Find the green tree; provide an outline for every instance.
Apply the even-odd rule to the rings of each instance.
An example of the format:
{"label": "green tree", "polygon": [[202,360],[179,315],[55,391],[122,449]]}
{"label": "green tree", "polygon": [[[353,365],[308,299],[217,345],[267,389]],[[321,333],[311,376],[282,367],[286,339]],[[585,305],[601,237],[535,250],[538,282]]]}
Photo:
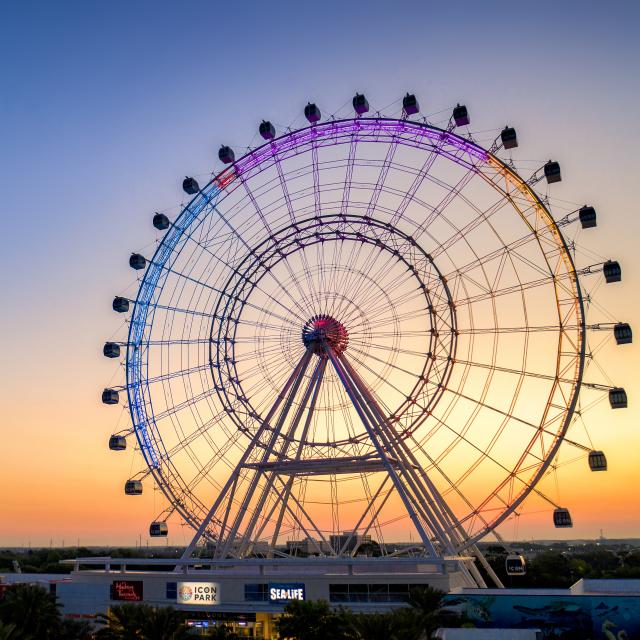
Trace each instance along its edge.
{"label": "green tree", "polygon": [[590,578],[600,578],[613,577],[621,565],[621,559],[617,554],[610,550],[593,546],[575,554],[574,559],[583,562],[587,568],[585,572],[586,576]]}
{"label": "green tree", "polygon": [[141,638],[141,630],[145,613],[150,607],[145,605],[126,604],[110,607],[106,614],[98,614],[97,621],[105,626],[98,630],[95,637],[101,640],[136,640]]}
{"label": "green tree", "polygon": [[409,602],[416,616],[416,623],[422,633],[426,634],[427,639],[438,627],[459,627],[466,622],[465,618],[457,613],[446,608],[446,604],[444,600],[445,593],[429,586],[423,587],[415,587],[411,589]]}
{"label": "green tree", "polygon": [[355,632],[356,637],[360,640],[396,640],[398,637],[396,633],[397,629],[397,622],[392,614],[372,613],[374,614],[357,614],[353,615],[352,626]]}
{"label": "green tree", "polygon": [[624,554],[621,554],[621,558],[625,566],[635,568],[640,568],[640,550],[636,549]]}
{"label": "green tree", "polygon": [[98,621],[104,625],[96,634],[96,638],[100,640],[182,640],[189,637],[189,633],[183,622],[182,615],[171,607],[154,607],[143,604],[125,604],[111,607],[106,615],[101,613],[98,617]]}
{"label": "green tree", "polygon": [[572,567],[570,560],[565,553],[557,551],[546,551],[536,556],[528,565],[527,570],[527,574],[522,582],[522,586],[531,587],[562,588],[566,588],[572,585],[580,576],[576,576],[574,572],[576,567]]}
{"label": "green tree", "polygon": [[345,610],[333,611],[325,600],[317,601],[294,601],[286,605],[283,615],[276,622],[276,627],[281,640],[349,640],[355,637],[351,616]]}
{"label": "green tree", "polygon": [[182,640],[190,636],[187,628],[184,623],[182,614],[171,607],[149,607],[150,611],[145,614],[141,630],[141,636],[143,640]]}
{"label": "green tree", "polygon": [[397,609],[390,613],[392,633],[391,640],[423,640],[424,636],[422,621],[420,611],[414,608],[402,607],[404,608]]}
{"label": "green tree", "polygon": [[216,624],[208,633],[207,637],[218,640],[236,640],[238,637],[233,631],[231,627],[227,625],[221,624],[223,625]]}
{"label": "green tree", "polygon": [[11,623],[5,623],[0,620],[0,640],[30,640],[31,637],[23,635],[18,629],[15,624]]}
{"label": "green tree", "polygon": [[93,636],[93,630],[91,624],[86,621],[82,621],[63,618],[59,624],[56,640],[90,640]]}
{"label": "green tree", "polygon": [[33,637],[38,640],[58,640],[61,621],[55,596],[40,586],[24,584],[16,584],[7,589],[3,600],[0,604],[0,620],[7,626],[13,624],[19,634],[14,637],[21,638]]}

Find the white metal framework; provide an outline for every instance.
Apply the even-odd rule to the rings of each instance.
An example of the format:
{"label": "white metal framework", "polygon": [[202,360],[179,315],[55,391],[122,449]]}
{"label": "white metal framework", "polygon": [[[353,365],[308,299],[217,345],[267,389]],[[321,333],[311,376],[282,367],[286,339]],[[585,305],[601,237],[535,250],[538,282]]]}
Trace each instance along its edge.
{"label": "white metal framework", "polygon": [[[475,544],[510,516],[531,491],[565,512],[537,487],[564,439],[587,453],[591,448],[567,437],[583,382],[587,325],[579,277],[594,267],[578,271],[560,228],[577,219],[572,213],[557,224],[545,203],[532,189],[537,173],[527,182],[497,156],[498,142],[489,151],[446,128],[402,118],[362,117],[319,122],[310,110],[310,125],[276,138],[265,122],[259,130],[268,142],[237,160],[227,147],[219,155],[231,164],[201,189],[195,180],[184,185],[194,196],[172,224],[159,218],[158,228],[168,228],[151,260],[132,258],[132,267],[145,270],[134,305],[126,345],[127,385],[106,391],[126,391],[134,431],[148,467],[134,481],[151,474],[170,502],[156,525],[177,511],[197,532],[182,558],[189,559],[203,540],[212,559],[295,555],[296,543],[304,540],[310,554],[343,557],[367,550],[388,555],[387,541],[417,535],[420,552],[434,558],[476,556],[494,582],[500,583]],[[473,562],[459,565],[477,585],[485,582]],[[560,174],[544,167],[550,183]],[[610,391],[608,385],[590,384],[596,391]],[[119,297],[113,309],[129,310]],[[112,448],[125,448],[117,438]]]}

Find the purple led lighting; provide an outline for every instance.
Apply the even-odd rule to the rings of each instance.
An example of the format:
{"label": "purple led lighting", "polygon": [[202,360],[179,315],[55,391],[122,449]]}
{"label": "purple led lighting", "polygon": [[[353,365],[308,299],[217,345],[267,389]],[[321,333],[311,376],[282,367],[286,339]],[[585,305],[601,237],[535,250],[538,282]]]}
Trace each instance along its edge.
{"label": "purple led lighting", "polygon": [[293,132],[260,147],[241,158],[235,164],[236,173],[240,175],[249,172],[276,155],[281,158],[296,155],[313,142],[320,145],[348,143],[355,137],[359,141],[377,141],[394,138],[402,144],[419,148],[438,146],[438,153],[445,155],[459,164],[468,164],[469,159],[465,162],[457,153],[462,152],[475,160],[487,162],[489,154],[479,146],[456,135],[430,126],[404,120],[373,118],[359,118],[348,120],[334,121],[313,125]]}

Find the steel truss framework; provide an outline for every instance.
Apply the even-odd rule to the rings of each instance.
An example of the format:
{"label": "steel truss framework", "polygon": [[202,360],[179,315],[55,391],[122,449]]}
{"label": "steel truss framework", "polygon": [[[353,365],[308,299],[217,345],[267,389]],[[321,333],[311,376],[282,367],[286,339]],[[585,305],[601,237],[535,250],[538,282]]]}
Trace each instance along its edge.
{"label": "steel truss framework", "polygon": [[[293,481],[300,476],[349,474],[382,471],[387,473],[376,493],[377,497],[389,480],[401,499],[430,557],[456,556],[470,547],[466,533],[447,504],[422,468],[404,439],[397,431],[365,383],[323,330],[307,346],[306,350],[215,502],[183,555],[183,559],[190,558],[202,536],[214,522],[216,527],[208,535],[216,541],[212,558],[243,557],[254,550],[272,519],[276,515],[276,524],[271,537],[272,549],[276,546],[285,513],[289,512],[322,555],[328,550],[338,556],[343,555],[352,541],[354,534],[363,527],[367,533],[374,524],[378,511],[374,500],[369,503],[359,518],[357,526],[339,548],[332,547],[310,516],[292,493]],[[327,366],[331,362],[376,451],[375,456],[321,458],[301,460],[302,449],[299,445],[293,457],[289,452],[300,428],[299,444],[305,442]],[[474,583],[487,586],[474,564],[461,563],[460,567]],[[474,544],[472,549],[496,583],[501,583]],[[240,477],[244,474],[249,477],[244,495],[237,495]],[[313,372],[305,386],[305,374],[310,366]],[[290,498],[300,510],[300,516],[289,505]],[[300,392],[302,398],[293,412],[294,401]],[[274,493],[272,503],[267,510],[270,493]],[[277,447],[286,426],[286,435]],[[322,548],[314,536],[325,544]]]}
{"label": "steel truss framework", "polygon": [[[189,558],[202,538],[215,558],[281,554],[283,539],[309,539],[321,554],[352,555],[369,532],[382,544],[387,532],[412,526],[429,556],[478,555],[476,543],[514,513],[531,491],[554,504],[536,485],[549,468],[573,419],[585,365],[585,315],[579,280],[567,243],[545,204],[512,168],[474,142],[428,124],[388,118],[359,118],[316,124],[288,133],[245,155],[211,181],[188,204],[163,237],[144,274],[132,314],[126,352],[128,403],[138,443],[151,474],[170,503],[162,520],[175,511],[198,532],[184,554]],[[485,584],[473,563],[461,564],[477,584]],[[348,531],[338,548],[329,536]]]}

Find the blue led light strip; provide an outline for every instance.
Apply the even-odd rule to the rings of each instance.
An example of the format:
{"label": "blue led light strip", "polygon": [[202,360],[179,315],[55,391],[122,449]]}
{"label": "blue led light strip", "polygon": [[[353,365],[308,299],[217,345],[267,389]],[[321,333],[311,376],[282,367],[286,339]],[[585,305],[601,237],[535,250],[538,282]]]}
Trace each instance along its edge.
{"label": "blue led light strip", "polygon": [[126,358],[127,364],[127,388],[129,407],[137,439],[148,466],[157,469],[159,465],[160,455],[152,439],[149,428],[154,422],[153,412],[148,413],[145,398],[145,378],[142,373],[143,359],[143,339],[152,299],[165,265],[185,232],[205,208],[220,195],[221,191],[214,183],[209,183],[186,207],[161,241],[153,257],[149,263],[138,292],[130,323]]}

